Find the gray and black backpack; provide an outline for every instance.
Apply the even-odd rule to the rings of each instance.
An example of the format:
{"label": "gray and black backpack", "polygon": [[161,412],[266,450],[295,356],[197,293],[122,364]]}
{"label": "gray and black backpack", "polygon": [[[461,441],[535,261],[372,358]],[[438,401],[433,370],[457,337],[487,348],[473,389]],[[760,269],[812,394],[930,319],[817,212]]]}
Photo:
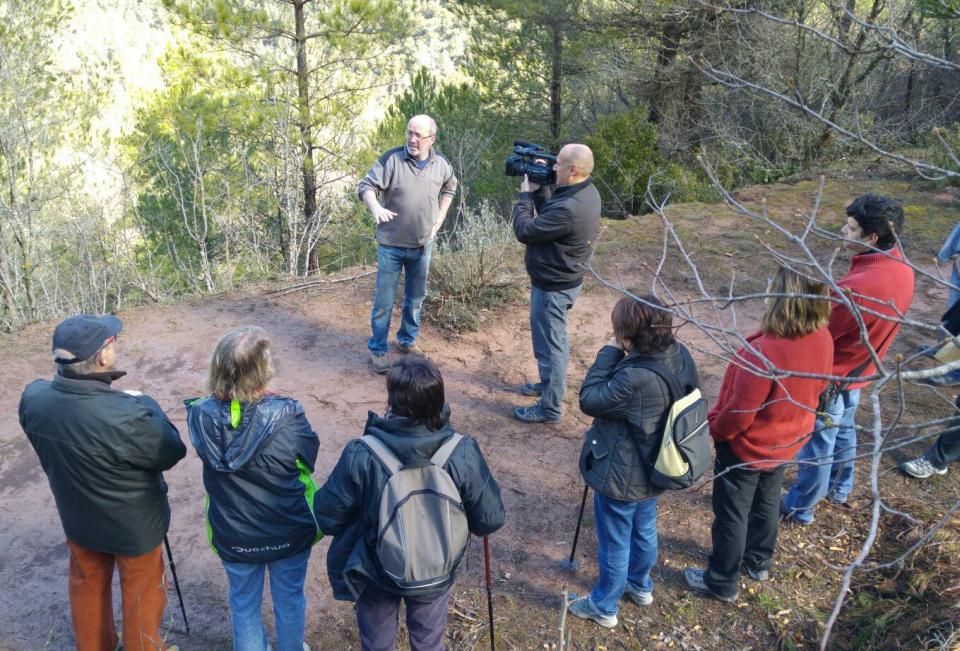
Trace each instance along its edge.
{"label": "gray and black backpack", "polygon": [[448,581],[466,549],[469,536],[468,524],[461,496],[451,476],[444,468],[453,451],[463,438],[459,433],[454,433],[440,447],[425,465],[404,466],[392,451],[375,436],[365,435],[361,439],[391,473],[380,498],[376,553],[384,572],[403,590],[412,591],[434,587]]}

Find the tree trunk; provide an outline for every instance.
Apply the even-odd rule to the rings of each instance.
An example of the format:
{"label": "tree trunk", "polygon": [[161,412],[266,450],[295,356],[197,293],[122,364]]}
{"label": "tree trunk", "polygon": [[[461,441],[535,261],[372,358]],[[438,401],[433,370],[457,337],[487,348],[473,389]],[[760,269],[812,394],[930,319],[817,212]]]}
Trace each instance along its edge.
{"label": "tree trunk", "polygon": [[[308,0],[295,0],[293,4],[295,16],[295,39],[297,72],[299,128],[303,148],[302,169],[304,201],[304,215],[307,233],[311,233],[317,224],[316,180],[313,156],[312,129],[309,89],[309,70],[307,65],[306,48],[307,37],[305,27],[304,6]],[[314,272],[318,269],[317,250],[315,246],[306,251],[306,272]],[[309,241],[309,236],[305,241]]]}
{"label": "tree trunk", "polygon": [[552,62],[550,89],[550,97],[551,117],[550,121],[551,143],[551,150],[556,153],[559,149],[561,140],[562,112],[562,95],[561,97],[563,70],[562,64],[563,44],[563,34],[559,22],[553,20],[551,24],[552,38]]}

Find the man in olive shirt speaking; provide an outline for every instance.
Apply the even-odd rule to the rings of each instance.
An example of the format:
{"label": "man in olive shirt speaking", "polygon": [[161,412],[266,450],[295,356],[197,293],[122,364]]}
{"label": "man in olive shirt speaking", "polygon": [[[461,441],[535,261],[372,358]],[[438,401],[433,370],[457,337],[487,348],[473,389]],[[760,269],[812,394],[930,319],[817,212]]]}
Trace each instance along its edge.
{"label": "man in olive shirt speaking", "polygon": [[378,263],[376,285],[371,316],[372,335],[368,342],[371,364],[377,373],[385,373],[390,367],[387,338],[389,333],[393,305],[401,270],[405,273],[405,282],[401,324],[397,334],[397,349],[403,353],[421,353],[415,342],[419,333],[421,307],[426,294],[427,278],[434,239],[444,220],[457,188],[457,179],[449,162],[431,149],[437,138],[437,125],[428,115],[418,115],[409,120],[405,133],[406,144],[388,151],[381,156],[358,186],[358,194],[376,220],[376,237],[378,244]]}

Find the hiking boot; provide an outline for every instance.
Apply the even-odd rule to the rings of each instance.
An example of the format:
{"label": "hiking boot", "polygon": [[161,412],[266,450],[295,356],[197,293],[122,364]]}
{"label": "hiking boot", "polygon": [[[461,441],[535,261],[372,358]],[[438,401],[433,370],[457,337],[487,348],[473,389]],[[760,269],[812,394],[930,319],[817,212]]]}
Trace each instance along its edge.
{"label": "hiking boot", "polygon": [[604,615],[598,611],[588,596],[577,598],[576,594],[572,593],[567,596],[573,600],[568,602],[568,612],[580,618],[588,619],[605,628],[614,628],[619,624],[616,615],[610,616]]}
{"label": "hiking boot", "polygon": [[525,383],[520,386],[520,391],[523,395],[533,397],[539,397],[542,392],[542,382],[537,382],[535,383]]}
{"label": "hiking boot", "polygon": [[515,419],[525,423],[555,423],[560,421],[560,417],[552,418],[548,417],[543,413],[538,404],[524,407],[518,407],[513,410],[513,415]]}
{"label": "hiking boot", "polygon": [[643,607],[651,605],[653,602],[653,597],[652,592],[648,592],[632,589],[628,587],[623,594],[627,599],[635,604],[635,605]]}
{"label": "hiking boot", "polygon": [[743,566],[742,569],[745,574],[751,579],[758,582],[761,582],[769,580],[769,570],[764,569],[760,570],[755,570],[747,566]]}
{"label": "hiking boot", "polygon": [[425,356],[424,352],[415,342],[408,344],[403,343],[398,341],[396,343],[396,347],[398,351],[404,354],[411,354]]}
{"label": "hiking boot", "polygon": [[900,469],[905,473],[919,479],[925,479],[935,474],[939,475],[943,475],[947,474],[948,468],[939,468],[931,463],[925,456],[921,456],[915,459],[906,461],[900,464]]}
{"label": "hiking boot", "polygon": [[705,584],[704,577],[705,571],[700,569],[690,568],[686,568],[683,573],[684,580],[689,588],[695,592],[703,595],[712,597],[718,600],[728,603],[734,602],[738,597],[737,593],[731,596],[725,596],[715,592],[711,588]]}
{"label": "hiking boot", "polygon": [[371,352],[370,357],[370,362],[374,371],[378,374],[385,374],[389,369],[391,365],[390,361],[386,353],[379,354]]}

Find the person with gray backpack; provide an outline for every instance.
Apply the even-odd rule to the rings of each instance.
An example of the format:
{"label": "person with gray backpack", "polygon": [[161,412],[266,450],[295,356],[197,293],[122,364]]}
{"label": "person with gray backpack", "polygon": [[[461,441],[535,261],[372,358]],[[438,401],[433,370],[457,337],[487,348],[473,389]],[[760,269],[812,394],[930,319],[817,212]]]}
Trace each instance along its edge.
{"label": "person with gray backpack", "polygon": [[362,651],[382,651],[395,649],[400,601],[404,601],[411,648],[415,651],[436,651],[443,648],[448,606],[457,569],[468,544],[469,535],[486,536],[498,530],[506,519],[498,485],[492,476],[476,440],[458,433],[450,423],[450,411],[445,402],[443,379],[435,365],[423,356],[405,356],[394,363],[387,374],[388,409],[382,417],[370,411],[362,438],[350,441],[323,487],[315,494],[314,511],[323,533],[334,537],[327,555],[328,574],[335,599],[355,601]]}

